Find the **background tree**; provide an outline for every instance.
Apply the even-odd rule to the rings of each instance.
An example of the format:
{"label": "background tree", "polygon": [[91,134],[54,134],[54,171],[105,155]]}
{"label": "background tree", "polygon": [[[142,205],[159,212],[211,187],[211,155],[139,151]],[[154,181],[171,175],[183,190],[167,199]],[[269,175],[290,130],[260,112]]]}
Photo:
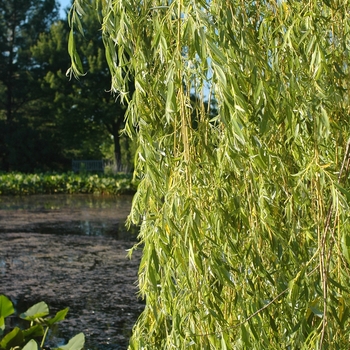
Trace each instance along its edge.
{"label": "background tree", "polygon": [[98,14],[92,11],[86,14],[86,33],[80,40],[84,68],[87,74],[78,81],[68,79],[65,73],[69,67],[70,61],[67,51],[69,28],[66,20],[58,20],[57,6],[55,1],[46,1],[16,2],[0,2],[0,24],[1,28],[0,47],[1,54],[0,61],[0,170],[18,170],[28,172],[38,170],[71,170],[71,159],[99,159],[108,157],[115,160],[119,168],[132,168],[132,145],[127,137],[121,135],[121,130],[124,126],[124,117],[125,109],[110,92],[110,77],[98,24]]}
{"label": "background tree", "polygon": [[[129,132],[137,134],[138,144],[136,174],[141,180],[129,220],[141,224],[140,239],[144,247],[139,274],[140,294],[146,298],[146,308],[135,327],[130,344],[131,349],[296,349],[347,348],[349,336],[349,264],[350,260],[349,193],[349,50],[350,5],[348,1],[265,1],[216,0],[132,1],[114,0],[109,2],[97,1],[96,11],[102,10],[103,38],[112,79],[112,88],[123,100],[128,94],[129,76],[134,76],[136,88],[127,112]],[[70,20],[72,33],[79,25],[86,1],[75,0]],[[204,103],[215,95],[219,115],[209,120]],[[69,44],[73,71],[79,75],[79,60],[72,35]],[[194,91],[200,102],[195,125],[191,96]]]}
{"label": "background tree", "polygon": [[[111,76],[108,67],[105,55],[105,49],[103,45],[100,20],[101,14],[99,10],[95,11],[98,2],[94,0],[87,1],[90,6],[86,7],[83,18],[84,28],[83,37],[80,38],[78,45],[82,59],[82,65],[86,74],[79,79],[79,101],[77,101],[77,110],[81,112],[85,109],[86,120],[95,125],[102,125],[110,135],[113,145],[114,160],[118,168],[122,168],[123,164],[131,166],[130,159],[131,155],[129,139],[121,135],[121,131],[124,127],[124,122],[126,109],[126,105],[111,92]],[[122,148],[127,157],[122,158]],[[133,90],[132,82],[129,82],[130,89]]]}
{"label": "background tree", "polygon": [[100,146],[108,137],[103,126],[93,122],[93,112],[88,109],[92,102],[99,97],[81,92],[82,83],[79,81],[68,81],[66,74],[67,67],[69,66],[69,57],[66,50],[68,39],[68,26],[66,21],[57,21],[51,27],[49,32],[41,34],[36,44],[32,48],[33,58],[40,70],[40,85],[43,93],[40,102],[40,108],[46,112],[47,120],[52,127],[50,131],[50,136],[56,141],[51,145],[57,148],[55,152],[68,162],[67,166],[70,166],[70,159],[99,159],[103,157]]}
{"label": "background tree", "polygon": [[85,75],[78,80],[71,80],[68,84],[65,72],[68,66],[67,55],[68,26],[65,21],[55,23],[52,27],[50,33],[43,33],[33,51],[34,57],[45,74],[43,76],[42,87],[44,91],[51,91],[51,93],[45,93],[47,104],[52,110],[51,116],[56,120],[61,141],[63,153],[66,158],[87,158],[91,157],[102,158],[102,152],[112,148],[113,157],[118,169],[125,167],[132,168],[132,153],[131,144],[126,136],[120,135],[124,125],[124,115],[127,108],[110,93],[110,75],[104,52],[104,47],[102,41],[98,13],[90,9],[85,12],[84,20],[85,26],[84,36],[80,38],[79,43]]}
{"label": "background tree", "polygon": [[37,160],[34,155],[41,150],[45,150],[40,131],[36,127],[33,118],[37,113],[36,102],[40,97],[40,91],[37,84],[36,68],[31,56],[30,48],[36,41],[40,33],[48,30],[52,22],[58,18],[57,6],[54,0],[35,0],[29,1],[11,0],[9,1],[0,1],[0,104],[1,113],[0,130],[0,167],[5,170],[16,168],[35,167]]}

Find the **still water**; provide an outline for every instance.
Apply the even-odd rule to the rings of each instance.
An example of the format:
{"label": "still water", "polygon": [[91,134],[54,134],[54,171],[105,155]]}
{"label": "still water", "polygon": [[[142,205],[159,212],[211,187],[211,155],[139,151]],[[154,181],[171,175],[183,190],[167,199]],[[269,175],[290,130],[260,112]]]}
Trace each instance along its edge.
{"label": "still water", "polygon": [[117,239],[130,240],[134,239],[137,232],[135,227],[128,231],[125,226],[125,221],[130,211],[131,206],[132,196],[107,196],[85,195],[37,195],[33,196],[16,197],[0,196],[0,232],[27,232],[100,236],[110,236]]}
{"label": "still water", "polygon": [[[83,331],[87,339],[85,349],[96,350],[109,350],[126,349],[132,327],[143,308],[143,302],[137,298],[137,273],[141,251],[136,251],[131,259],[127,257],[127,252],[137,241],[137,230],[134,226],[128,231],[124,225],[131,206],[132,196],[52,195],[19,197],[0,197],[0,272],[1,286],[0,293],[7,295],[16,305],[19,313],[36,302],[46,301],[53,313],[66,307],[70,308],[67,318],[57,329],[51,332],[48,344],[53,347],[66,343],[71,336]],[[12,324],[17,321],[12,317]]]}

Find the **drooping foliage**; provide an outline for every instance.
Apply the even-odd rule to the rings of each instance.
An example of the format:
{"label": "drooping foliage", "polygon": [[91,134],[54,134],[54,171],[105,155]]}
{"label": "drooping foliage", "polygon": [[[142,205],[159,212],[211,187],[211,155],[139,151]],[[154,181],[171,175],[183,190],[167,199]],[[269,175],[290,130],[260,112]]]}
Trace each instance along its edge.
{"label": "drooping foliage", "polygon": [[[135,77],[135,90],[128,108],[128,131],[137,138],[138,146],[135,175],[141,179],[130,216],[130,221],[141,224],[140,240],[144,247],[139,273],[140,294],[146,298],[146,308],[135,326],[130,343],[132,349],[346,349],[349,341],[349,265],[350,261],[349,190],[350,135],[349,116],[349,53],[350,5],[349,1],[201,0],[97,0],[97,10],[102,12],[102,29],[107,58],[112,76],[112,89],[127,100],[129,76]],[[73,71],[78,75],[80,67],[75,47],[73,31],[78,28],[87,2],[75,0],[70,17],[72,32],[69,45]],[[217,114],[213,116],[209,109],[215,98]],[[196,95],[196,109],[191,102]]]}

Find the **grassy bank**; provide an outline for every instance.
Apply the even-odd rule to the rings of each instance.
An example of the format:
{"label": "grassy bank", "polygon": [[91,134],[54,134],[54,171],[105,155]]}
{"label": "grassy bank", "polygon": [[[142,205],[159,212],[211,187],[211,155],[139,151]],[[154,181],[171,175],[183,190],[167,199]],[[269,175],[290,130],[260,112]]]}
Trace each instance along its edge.
{"label": "grassy bank", "polygon": [[79,193],[94,194],[112,194],[117,195],[121,194],[134,193],[136,189],[136,185],[132,181],[132,175],[122,173],[114,175],[96,174],[77,174],[71,172],[67,173],[46,173],[34,174],[12,173],[4,173],[0,174],[0,195],[19,195],[42,194],[75,194]]}

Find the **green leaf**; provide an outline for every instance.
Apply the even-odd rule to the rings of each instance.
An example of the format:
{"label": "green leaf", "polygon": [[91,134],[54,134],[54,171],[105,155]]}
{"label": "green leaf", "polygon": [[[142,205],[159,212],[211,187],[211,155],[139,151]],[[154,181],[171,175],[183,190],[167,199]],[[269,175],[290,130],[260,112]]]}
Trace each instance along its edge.
{"label": "green leaf", "polygon": [[85,14],[85,12],[81,6],[80,5],[78,1],[76,1],[75,3],[74,1],[74,6],[76,9],[76,11],[74,11],[71,17],[72,21],[72,24],[77,26],[78,30],[81,35],[84,35],[84,31],[80,21],[79,16],[81,16]]}
{"label": "green leaf", "polygon": [[54,317],[50,319],[45,319],[45,323],[49,325],[49,326],[53,325],[53,324],[61,321],[64,320],[69,310],[68,306],[67,308],[66,308],[62,310],[58,311]]}
{"label": "green leaf", "polygon": [[175,107],[176,100],[174,90],[174,82],[170,80],[168,84],[167,91],[166,110],[167,113],[174,113],[176,110],[176,105]]}
{"label": "green leaf", "polygon": [[72,68],[73,72],[76,76],[83,75],[83,68],[81,60],[78,53],[76,49],[75,42],[74,32],[73,29],[71,29],[68,40],[68,52],[71,58]]}
{"label": "green leaf", "polygon": [[25,340],[28,340],[32,338],[40,337],[44,335],[44,329],[42,325],[37,324],[27,329],[23,330],[23,335]]}
{"label": "green leaf", "polygon": [[0,316],[0,336],[2,335],[5,328],[5,321],[4,317]]}
{"label": "green leaf", "polygon": [[320,310],[313,306],[310,306],[310,310],[312,311],[314,315],[320,318],[323,318],[323,312],[320,311]]}
{"label": "green leaf", "polygon": [[32,321],[37,319],[48,315],[49,314],[49,310],[48,305],[44,302],[39,302],[31,307],[25,312],[20,315],[21,318],[30,321]]}
{"label": "green leaf", "polygon": [[23,334],[23,332],[17,327],[15,327],[11,332],[4,336],[0,343],[0,347],[6,350],[11,350],[9,349],[14,348],[22,345],[24,339]]}
{"label": "green leaf", "polygon": [[321,108],[321,116],[320,114],[321,121],[323,125],[326,130],[327,134],[329,131],[330,127],[329,118],[326,110],[322,107]]}
{"label": "green leaf", "polygon": [[220,82],[225,88],[227,84],[226,75],[224,71],[221,66],[213,62],[212,65],[217,77],[218,82]]}
{"label": "green leaf", "polygon": [[341,328],[343,328],[345,324],[345,322],[349,320],[349,317],[350,311],[349,307],[346,307],[346,305],[342,314],[339,318],[340,318],[340,324]]}
{"label": "green leaf", "polygon": [[249,348],[251,346],[250,341],[250,337],[248,332],[243,324],[241,326],[241,336],[242,341],[246,348]]}
{"label": "green leaf", "polygon": [[85,337],[83,333],[79,333],[71,339],[69,340],[68,344],[64,345],[59,348],[53,350],[79,350],[83,349],[85,342]]}
{"label": "green leaf", "polygon": [[346,189],[337,183],[334,183],[335,187],[344,195],[345,195],[348,201],[350,201],[350,191],[346,190]]}
{"label": "green leaf", "polygon": [[[4,295],[0,295],[0,317],[6,318],[7,317],[14,313],[14,310],[12,302],[5,296]],[[1,321],[0,323],[0,330],[1,328]]]}
{"label": "green leaf", "polygon": [[289,282],[289,297],[291,301],[293,307],[295,306],[297,299],[299,295],[300,282],[300,278],[304,271],[302,270],[298,272],[295,278],[290,281]]}
{"label": "green leaf", "polygon": [[226,61],[225,56],[218,46],[216,45],[218,44],[211,42],[213,41],[208,41],[208,45],[211,52],[211,55],[216,62],[224,62]]}
{"label": "green leaf", "polygon": [[36,342],[34,341],[36,340],[31,339],[33,340],[31,340],[24,346],[22,350],[38,350],[38,346]]}
{"label": "green leaf", "polygon": [[349,234],[345,231],[344,231],[342,236],[341,243],[342,251],[343,255],[349,264],[350,264],[350,238]]}

